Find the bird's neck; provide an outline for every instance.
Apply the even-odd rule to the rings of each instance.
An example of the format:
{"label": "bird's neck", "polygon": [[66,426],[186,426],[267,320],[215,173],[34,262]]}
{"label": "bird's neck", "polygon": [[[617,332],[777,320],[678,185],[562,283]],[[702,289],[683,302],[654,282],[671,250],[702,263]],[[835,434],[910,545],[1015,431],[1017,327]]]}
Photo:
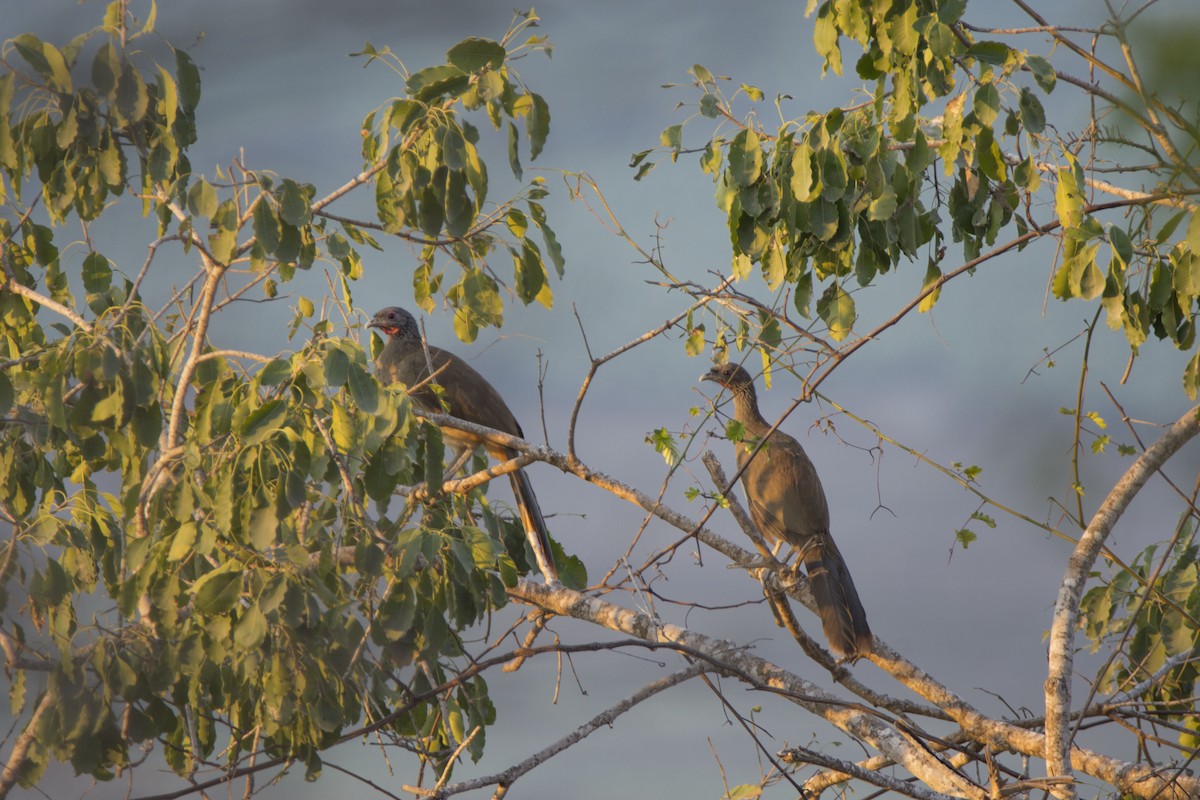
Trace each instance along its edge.
{"label": "bird's neck", "polygon": [[770,425],[762,416],[757,405],[756,396],[752,387],[734,392],[733,397],[735,409],[735,419],[741,422],[747,433],[753,436],[760,436],[770,429]]}
{"label": "bird's neck", "polygon": [[393,336],[388,338],[384,349],[392,353],[397,354],[405,353],[415,349],[420,350],[422,347],[421,341],[410,337],[398,336]]}

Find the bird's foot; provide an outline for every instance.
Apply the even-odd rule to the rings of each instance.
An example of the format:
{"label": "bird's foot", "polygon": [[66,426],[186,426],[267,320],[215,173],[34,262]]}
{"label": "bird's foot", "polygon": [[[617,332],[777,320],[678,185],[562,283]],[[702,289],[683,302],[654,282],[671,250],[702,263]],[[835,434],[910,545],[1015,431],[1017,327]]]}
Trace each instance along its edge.
{"label": "bird's foot", "polygon": [[776,559],[757,558],[745,563],[731,563],[726,566],[730,569],[743,569],[749,571],[762,569],[769,570],[776,570],[780,568],[780,564]]}

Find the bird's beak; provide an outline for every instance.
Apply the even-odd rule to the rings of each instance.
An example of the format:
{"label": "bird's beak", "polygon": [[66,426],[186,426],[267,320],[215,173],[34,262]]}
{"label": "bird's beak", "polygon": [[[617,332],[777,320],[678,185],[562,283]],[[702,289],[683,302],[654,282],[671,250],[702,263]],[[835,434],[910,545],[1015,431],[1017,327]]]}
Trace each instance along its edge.
{"label": "bird's beak", "polygon": [[369,328],[379,328],[383,327],[381,323],[374,319],[372,319],[366,327]]}
{"label": "bird's beak", "polygon": [[718,378],[714,376],[712,372],[707,372],[698,377],[700,381],[720,382]]}

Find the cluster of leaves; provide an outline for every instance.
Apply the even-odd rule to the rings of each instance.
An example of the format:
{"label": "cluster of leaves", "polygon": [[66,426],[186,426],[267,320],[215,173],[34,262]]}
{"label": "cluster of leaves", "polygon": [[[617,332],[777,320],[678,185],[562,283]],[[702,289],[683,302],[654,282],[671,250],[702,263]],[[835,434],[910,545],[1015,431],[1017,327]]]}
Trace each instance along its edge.
{"label": "cluster of leaves", "polygon": [[[485,490],[440,497],[444,452],[437,429],[417,421],[402,387],[380,385],[361,346],[321,319],[297,353],[267,359],[254,371],[197,336],[232,302],[259,285],[270,298],[296,272],[324,257],[339,264],[344,298],[363,269],[355,245],[379,246],[358,224],[335,227],[319,215],[313,185],[241,171],[238,180],[211,181],[191,173],[187,157],[200,90],[199,73],[187,55],[174,49],[174,72],[127,46],[153,32],[153,18],[131,36],[125,2],[111,4],[102,27],[60,49],[27,33],[11,43],[31,71],[10,70],[0,80],[0,166],[4,167],[0,309],[0,510],[15,528],[0,562],[3,634],[21,656],[13,664],[12,711],[33,713],[32,741],[21,765],[20,782],[32,786],[53,757],[104,780],[131,761],[130,747],[159,739],[168,763],[183,776],[217,756],[230,766],[253,752],[306,763],[311,776],[320,768],[319,752],[366,725],[396,738],[441,767],[473,730],[496,718],[482,677],[452,678],[463,632],[506,603],[505,589],[532,564],[519,523],[487,506]],[[535,156],[549,128],[542,98],[514,89],[498,43],[470,39],[450,51],[462,80],[430,82],[430,71],[416,72],[386,124],[402,138],[391,146],[376,134],[381,229],[403,237],[428,236],[426,274],[435,248],[471,267],[448,293],[473,336],[475,323],[499,324],[497,285],[481,260],[500,241],[514,253],[521,298],[549,303],[545,266],[512,200],[486,211],[486,170],[475,149],[476,132],[450,109],[455,101],[526,119]],[[54,234],[71,215],[94,227],[129,185],[130,161],[159,230],[146,269],[161,246],[176,241],[201,263],[191,284],[210,287],[157,312],[144,306],[140,290],[147,271],[130,281],[107,257],[88,249],[79,275],[69,275]],[[522,196],[558,269],[562,257],[533,187]],[[92,36],[102,35],[86,87],[71,80]],[[392,514],[395,493],[422,484],[435,488],[428,501],[407,500]],[[293,332],[316,310],[301,296]],[[43,215],[19,202],[34,186]],[[28,673],[49,675],[44,688],[32,695]],[[487,738],[479,731],[466,751],[478,759]],[[229,294],[217,303],[218,281]],[[87,309],[74,295],[82,284]]]}
{"label": "cluster of leaves", "polygon": [[[844,42],[855,41],[863,50],[854,67],[870,100],[852,108],[813,113],[769,131],[760,123],[757,108],[740,120],[733,111],[736,98],[761,103],[762,90],[743,84],[729,97],[721,90],[722,79],[698,64],[690,71],[699,96],[698,115],[720,123],[701,148],[700,167],[717,181],[717,204],[728,216],[735,277],[745,278],[756,263],[769,290],[789,286],[797,312],[809,319],[811,300],[830,337],[839,342],[851,333],[858,315],[848,284],[851,274],[860,286],[927,249],[921,312],[938,302],[945,236],[961,244],[966,264],[978,263],[1006,228],[1014,225],[1017,245],[1053,232],[1062,242],[1052,293],[1061,299],[1101,300],[1111,328],[1124,331],[1135,352],[1151,332],[1186,351],[1195,348],[1194,318],[1200,291],[1200,216],[1179,199],[1195,192],[1198,175],[1154,120],[1165,119],[1193,150],[1200,141],[1196,128],[1151,95],[1117,106],[1149,132],[1147,145],[1116,137],[1101,142],[1117,151],[1111,158],[1149,150],[1160,159],[1137,176],[1155,185],[1153,192],[1104,204],[1088,204],[1089,180],[1074,154],[1078,149],[1049,132],[1042,100],[1058,86],[1058,75],[1046,59],[996,40],[978,39],[962,21],[966,0],[891,0],[868,4],[812,1],[807,11],[816,11],[814,42],[827,70],[842,74]],[[1044,183],[1054,188],[1056,220],[1036,222],[1030,210]],[[660,140],[674,158],[684,151],[682,123],[665,129]],[[1199,349],[1184,373],[1185,390],[1194,399],[1200,380]],[[1132,209],[1126,218],[1105,224],[1096,216],[1109,208]],[[639,178],[654,166],[647,150],[633,155]],[[1096,262],[1102,244],[1112,253],[1107,268]]]}
{"label": "cluster of leaves", "polygon": [[[1064,232],[1062,258],[1051,285],[1055,297],[1063,299],[1101,300],[1108,328],[1123,332],[1135,353],[1151,333],[1185,351],[1196,348],[1195,316],[1200,300],[1200,211],[1167,207],[1171,215],[1163,221],[1163,207],[1146,206],[1137,210],[1125,227],[1113,223],[1106,228],[1084,202],[1084,173],[1077,162],[1069,157],[1069,166],[1060,171],[1056,196],[1056,210]],[[1183,386],[1189,398],[1195,401],[1200,384],[1200,349],[1196,349],[1183,374]],[[1107,267],[1098,263],[1104,247],[1109,255]],[[1174,238],[1185,222],[1184,236]]]}
{"label": "cluster of leaves", "polygon": [[[1092,588],[1084,595],[1081,605],[1086,634],[1092,642],[1093,651],[1124,638],[1129,638],[1128,647],[1116,648],[1119,655],[1107,666],[1100,689],[1104,691],[1122,691],[1149,679],[1162,669],[1169,659],[1194,652],[1200,637],[1200,546],[1194,540],[1196,523],[1192,515],[1181,518],[1174,547],[1160,553],[1160,548],[1153,546],[1140,553],[1127,569],[1117,571],[1106,581]],[[1197,743],[1194,734],[1195,707],[1194,690],[1200,671],[1194,661],[1185,661],[1154,682],[1147,696],[1151,712],[1165,719],[1191,720],[1193,733],[1181,733],[1181,744],[1194,749]]]}
{"label": "cluster of leaves", "polygon": [[[362,347],[347,339],[319,338],[291,357],[274,359],[249,378],[217,358],[202,362],[191,386],[197,395],[175,458],[168,467],[151,459],[162,427],[161,403],[170,403],[170,347],[136,310],[102,336],[74,335],[42,356],[39,370],[16,372],[12,403],[36,430],[37,448],[12,425],[6,429],[0,502],[19,520],[13,545],[55,554],[32,565],[10,558],[5,586],[26,586],[30,628],[13,620],[8,631],[21,641],[46,637],[59,657],[48,667],[53,703],[38,723],[38,743],[21,780],[34,783],[50,754],[100,778],[128,762],[127,743],[163,738],[168,762],[184,776],[221,746],[231,761],[254,749],[319,766],[318,751],[339,741],[346,727],[386,717],[394,734],[416,740],[432,756],[455,748],[461,726],[486,725],[494,716],[484,688],[467,686],[458,718],[444,720],[427,687],[395,685],[391,671],[417,661],[427,666],[418,683],[445,680],[439,661],[462,654],[455,631],[472,625],[505,602],[504,585],[527,567],[523,550],[513,560],[504,547],[524,541],[513,524],[484,509],[485,529],[463,522],[479,498],[450,498],[411,522],[412,506],[394,520],[369,518],[360,497],[374,497],[384,511],[396,486],[440,478],[442,451],[435,432],[421,435],[402,387],[380,386],[367,369]],[[17,709],[24,705],[25,673],[19,671],[12,698]],[[116,612],[86,616],[104,596],[116,601]],[[107,475],[123,479],[119,494],[103,491]],[[484,736],[471,742],[476,758],[482,751]],[[4,597],[5,610],[14,610],[19,599]],[[141,617],[141,627],[117,622]]]}
{"label": "cluster of leaves", "polygon": [[[479,130],[451,109],[459,103],[465,111],[483,110],[491,126],[507,131],[509,165],[516,180],[522,179],[517,121],[523,120],[532,160],[541,153],[550,129],[550,111],[543,97],[523,86],[507,61],[524,48],[545,46],[543,38],[534,36],[512,52],[494,40],[469,37],[447,51],[447,63],[417,71],[407,78],[408,97],[394,101],[386,110],[369,114],[363,124],[363,153],[368,169],[383,163],[375,178],[377,214],[384,231],[397,234],[408,228],[422,232],[424,245],[413,279],[416,303],[429,312],[434,306],[433,295],[442,289],[444,275],[436,270],[434,260],[438,250],[447,253],[462,270],[458,281],[444,290],[445,298],[455,310],[455,330],[464,341],[473,341],[480,327],[502,325],[503,304],[496,281],[485,260],[496,248],[503,247],[513,259],[513,290],[525,304],[536,301],[549,308],[553,300],[547,263],[562,277],[564,264],[561,247],[539,202],[547,193],[537,178],[519,196],[492,211],[487,211],[488,171],[478,152]],[[530,237],[531,223],[540,233],[546,252]],[[522,16],[522,26],[537,23],[532,12]],[[382,57],[373,47],[364,53],[371,58]],[[527,210],[516,207],[519,199]]]}
{"label": "cluster of leaves", "polygon": [[[195,111],[200,99],[200,73],[186,52],[172,48],[175,71],[156,64],[138,68],[146,54],[126,51],[122,41],[124,22],[119,2],[107,9],[102,27],[79,36],[62,49],[27,32],[10,41],[12,49],[34,70],[31,77],[9,72],[0,77],[0,162],[11,189],[19,194],[25,178],[35,169],[46,214],[58,223],[72,210],[85,222],[99,217],[109,196],[123,194],[128,173],[128,151],[136,152],[142,192],[148,203],[160,187],[178,184],[191,170],[184,151],[195,141]],[[98,34],[108,34],[111,39],[100,46],[90,61],[90,85],[76,85],[71,75],[86,45]],[[11,118],[12,108],[20,98],[14,87],[16,79],[37,89],[28,96],[29,105],[18,121]],[[152,19],[130,42],[154,32]],[[0,181],[0,200],[6,188]]]}

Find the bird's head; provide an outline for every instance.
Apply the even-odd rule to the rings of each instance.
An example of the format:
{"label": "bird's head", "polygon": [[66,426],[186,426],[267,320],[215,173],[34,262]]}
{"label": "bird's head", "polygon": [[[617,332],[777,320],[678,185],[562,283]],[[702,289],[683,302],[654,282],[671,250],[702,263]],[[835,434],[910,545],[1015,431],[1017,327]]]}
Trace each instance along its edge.
{"label": "bird's head", "polygon": [[366,327],[379,329],[386,336],[392,338],[408,338],[419,339],[420,335],[416,320],[411,313],[402,308],[396,307],[387,307],[377,312]]}
{"label": "bird's head", "polygon": [[716,364],[706,373],[700,376],[700,380],[714,382],[726,388],[735,393],[753,389],[753,379],[747,371],[740,365],[732,363]]}

